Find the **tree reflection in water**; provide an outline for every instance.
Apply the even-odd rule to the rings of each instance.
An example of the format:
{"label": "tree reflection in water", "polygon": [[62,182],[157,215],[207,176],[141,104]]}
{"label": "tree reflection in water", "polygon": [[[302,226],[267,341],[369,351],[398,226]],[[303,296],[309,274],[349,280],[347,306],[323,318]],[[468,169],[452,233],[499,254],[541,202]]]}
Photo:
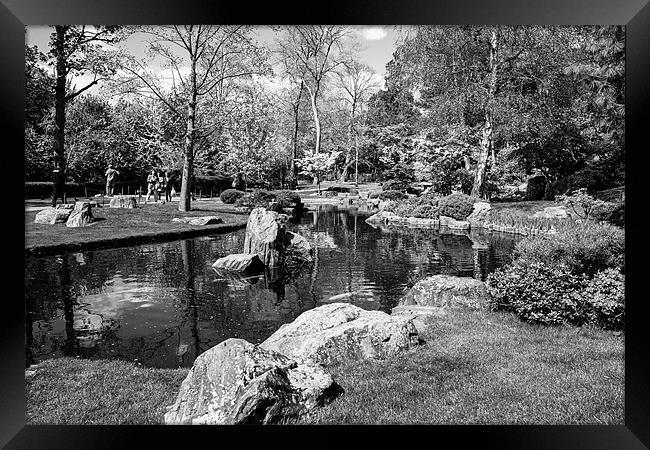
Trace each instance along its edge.
{"label": "tree reflection in water", "polygon": [[[215,272],[210,265],[220,257],[243,249],[244,231],[172,242],[43,257],[26,257],[26,363],[63,355],[136,360],[144,365],[160,367],[189,366],[200,353],[230,337],[242,338],[254,343],[262,342],[283,323],[290,322],[303,312],[326,302],[330,297],[347,293],[346,300],[368,309],[390,310],[409,287],[418,280],[429,275],[442,273],[483,279],[497,267],[509,261],[516,237],[475,233],[443,234],[433,230],[398,227],[372,227],[364,221],[371,213],[357,208],[344,209],[322,205],[289,223],[289,229],[307,238],[315,248],[314,263],[297,271],[270,269],[249,278]],[[85,317],[91,322],[99,315],[107,325],[98,333],[84,333],[75,328],[75,314],[77,319]]]}

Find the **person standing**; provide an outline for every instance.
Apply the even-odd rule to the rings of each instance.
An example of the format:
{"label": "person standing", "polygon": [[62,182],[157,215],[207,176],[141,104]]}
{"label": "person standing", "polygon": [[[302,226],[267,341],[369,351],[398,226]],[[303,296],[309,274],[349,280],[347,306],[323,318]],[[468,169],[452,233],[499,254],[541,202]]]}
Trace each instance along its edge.
{"label": "person standing", "polygon": [[114,182],[115,176],[120,174],[117,170],[113,168],[111,164],[109,164],[105,174],[106,178],[106,195],[109,196],[113,196]]}
{"label": "person standing", "polygon": [[157,201],[157,197],[155,189],[155,185],[157,181],[156,172],[155,174],[155,169],[152,169],[150,173],[147,178],[147,195],[145,199],[145,203],[146,205],[151,195],[154,195],[154,201]]}
{"label": "person standing", "polygon": [[169,172],[165,170],[165,177],[164,181],[165,189],[165,201],[167,202],[171,202],[171,192],[173,187],[169,176]]}
{"label": "person standing", "polygon": [[56,207],[57,198],[60,196],[62,204],[66,204],[65,187],[65,183],[64,181],[65,175],[62,174],[58,168],[53,170],[53,179],[54,191],[52,199],[52,207]]}
{"label": "person standing", "polygon": [[162,170],[158,171],[157,178],[157,187],[158,197],[162,199],[162,195],[165,190],[165,179],[164,179]]}

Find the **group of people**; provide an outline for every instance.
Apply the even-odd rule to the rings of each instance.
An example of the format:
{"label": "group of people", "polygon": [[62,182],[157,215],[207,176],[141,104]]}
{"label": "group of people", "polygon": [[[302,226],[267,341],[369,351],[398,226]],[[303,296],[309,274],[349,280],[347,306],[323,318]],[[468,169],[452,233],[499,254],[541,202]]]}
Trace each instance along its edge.
{"label": "group of people", "polygon": [[[154,201],[159,201],[157,200],[162,197],[164,191],[166,202],[171,200],[174,193],[174,188],[168,172],[158,169],[152,169],[147,178],[147,195],[145,199],[145,205],[153,195]],[[110,164],[105,174],[106,178],[106,196],[113,196],[115,177],[120,173]]]}
{"label": "group of people", "polygon": [[152,169],[147,178],[147,195],[145,199],[145,205],[153,194],[154,201],[158,201],[158,198],[161,198],[164,191],[165,195],[165,202],[171,201],[173,188],[173,185],[167,171],[163,172],[162,170]]}

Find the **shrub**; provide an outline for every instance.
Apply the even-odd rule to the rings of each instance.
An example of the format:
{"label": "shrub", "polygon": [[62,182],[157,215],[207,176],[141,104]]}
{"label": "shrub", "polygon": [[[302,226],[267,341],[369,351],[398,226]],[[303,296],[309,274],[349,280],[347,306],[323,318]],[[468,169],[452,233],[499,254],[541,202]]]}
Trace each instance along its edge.
{"label": "shrub", "polygon": [[585,277],[572,274],[563,268],[536,262],[531,264],[516,263],[498,269],[487,277],[486,286],[489,296],[489,305],[492,310],[505,310],[514,312],[519,318],[530,323],[534,323],[546,325],[557,325],[563,323],[581,324],[586,322],[586,312],[580,298],[577,293],[585,287],[586,283]]}
{"label": "shrub", "polygon": [[439,219],[439,211],[437,206],[431,205],[419,205],[412,210],[412,217],[431,219]]}
{"label": "shrub", "polygon": [[472,212],[475,199],[465,194],[456,193],[442,198],[438,202],[439,214],[453,218],[457,220],[465,220]]}
{"label": "shrub", "polygon": [[379,194],[378,198],[382,200],[398,200],[407,198],[406,194],[400,191],[394,190],[387,190],[389,191],[384,191]]}
{"label": "shrub", "polygon": [[378,191],[377,190],[369,192],[368,198],[372,199],[377,198],[379,198],[379,196],[382,192],[383,191]]}
{"label": "shrub", "polygon": [[588,167],[547,185],[545,193],[545,198],[552,201],[558,195],[569,194],[578,189],[583,188],[590,192],[598,191],[608,187],[603,172],[594,168]]}
{"label": "shrub", "polygon": [[251,208],[256,206],[253,202],[250,193],[246,193],[246,194],[237,198],[234,204],[235,206],[240,207],[249,207]]}
{"label": "shrub", "polygon": [[245,193],[245,192],[239,190],[233,189],[227,189],[221,193],[220,198],[221,199],[223,203],[230,204],[234,204],[236,200],[246,194]]}
{"label": "shrub", "polygon": [[570,208],[576,216],[585,219],[594,218],[594,214],[598,211],[605,211],[609,208],[607,202],[595,198],[588,194],[586,189],[581,188],[568,195],[562,195],[557,197],[557,200],[561,202],[568,209]]}
{"label": "shrub", "polygon": [[275,196],[275,200],[279,203],[282,208],[287,208],[289,207],[294,208],[301,204],[301,197],[297,193],[287,190],[279,190],[274,192]]}
{"label": "shrub", "polygon": [[582,291],[578,294],[581,301],[585,304],[586,314],[586,318],[588,322],[603,328],[616,330],[624,328],[625,294],[624,275],[615,269],[607,269],[603,271],[598,272]]}
{"label": "shrub", "polygon": [[526,263],[541,263],[549,265],[562,265],[570,272],[576,275],[585,274],[590,277],[599,271],[609,268],[617,268],[624,272],[624,230],[608,224],[600,224],[589,221],[576,221],[557,228],[556,234],[527,237],[516,244],[514,255],[519,261]]}
{"label": "shrub", "polygon": [[262,189],[254,189],[251,194],[251,200],[255,206],[262,206],[266,207],[272,201],[276,199],[276,194],[272,192]]}
{"label": "shrub", "polygon": [[382,184],[382,191],[399,191],[404,192],[410,187],[407,181],[397,179],[393,179],[387,181]]}

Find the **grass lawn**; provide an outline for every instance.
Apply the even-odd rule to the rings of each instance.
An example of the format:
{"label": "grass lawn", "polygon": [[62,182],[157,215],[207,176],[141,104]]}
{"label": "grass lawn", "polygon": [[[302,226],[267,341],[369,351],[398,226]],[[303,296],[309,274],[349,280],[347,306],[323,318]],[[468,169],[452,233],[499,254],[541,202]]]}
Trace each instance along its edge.
{"label": "grass lawn", "polygon": [[[570,327],[545,327],[529,325],[506,313],[455,310],[439,317],[433,317],[428,328],[422,334],[426,344],[392,360],[350,363],[328,369],[346,392],[335,401],[303,418],[302,424],[624,424],[624,338],[602,330]],[[26,377],[27,424],[142,423],[161,423],[165,406],[172,403],[187,370],[144,369],[122,361],[86,361],[70,358],[42,362],[33,375]]]}
{"label": "grass lawn", "polygon": [[[224,205],[219,199],[192,201],[192,211],[184,213],[178,211],[178,202],[174,202],[142,205],[137,209],[110,208],[106,206],[92,208],[93,216],[100,220],[89,226],[77,228],[67,228],[64,223],[51,225],[33,223],[38,210],[33,205],[25,210],[25,250],[27,254],[58,253],[65,251],[115,246],[149,242],[179,239],[196,235],[230,231],[235,228],[244,227],[248,219],[246,214],[239,213],[230,205]],[[175,217],[194,217],[215,215],[223,219],[223,224],[199,226],[170,222]],[[39,202],[44,208],[48,203]],[[25,202],[29,204],[36,202]]]}

